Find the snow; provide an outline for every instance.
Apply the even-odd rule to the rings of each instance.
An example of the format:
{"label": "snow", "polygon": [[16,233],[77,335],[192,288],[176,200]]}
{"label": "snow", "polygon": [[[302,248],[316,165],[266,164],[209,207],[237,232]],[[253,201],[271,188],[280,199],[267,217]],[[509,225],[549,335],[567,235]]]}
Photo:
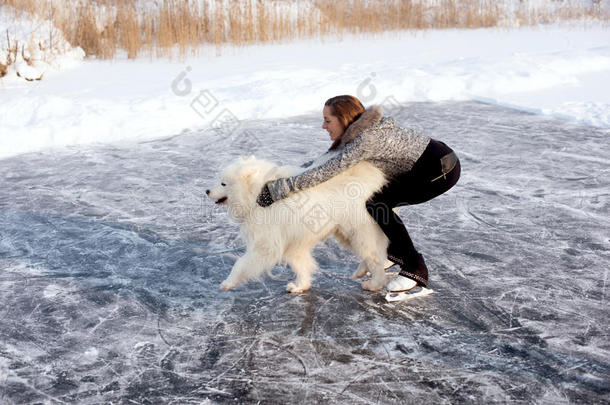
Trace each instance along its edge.
{"label": "snow", "polygon": [[27,13],[14,13],[5,6],[0,6],[0,64],[8,65],[7,76],[3,81],[11,81],[20,78],[27,80],[40,80],[48,70],[56,70],[65,69],[78,64],[86,56],[81,48],[71,46],[65,39],[62,32],[53,25],[51,21],[32,16]]}
{"label": "snow", "polygon": [[587,28],[568,24],[516,29],[441,30],[395,33],[366,38],[347,36],[341,40],[330,38],[281,44],[222,48],[219,56],[215,48],[202,48],[199,55],[172,61],[143,57],[132,61],[122,57],[111,61],[81,60],[78,51],[70,50],[75,56],[71,68],[65,63],[46,66],[42,80],[27,82],[11,73],[0,80],[0,158],[44,149],[71,145],[148,140],[162,138],[231,121],[236,126],[248,119],[274,119],[319,111],[325,99],[338,94],[354,94],[366,104],[388,105],[417,101],[477,100],[602,127],[610,127],[610,42],[607,28],[601,24],[587,23]]}

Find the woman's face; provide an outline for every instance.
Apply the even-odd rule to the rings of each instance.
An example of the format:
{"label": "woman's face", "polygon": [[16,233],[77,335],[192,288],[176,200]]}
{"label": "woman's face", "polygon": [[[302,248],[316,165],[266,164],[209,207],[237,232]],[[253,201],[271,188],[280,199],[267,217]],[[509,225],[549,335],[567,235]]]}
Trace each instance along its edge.
{"label": "woman's face", "polygon": [[326,106],[323,109],[323,123],[322,128],[326,130],[329,134],[332,141],[339,139],[342,135],[344,133],[345,129],[342,124],[336,116],[332,115],[330,107]]}

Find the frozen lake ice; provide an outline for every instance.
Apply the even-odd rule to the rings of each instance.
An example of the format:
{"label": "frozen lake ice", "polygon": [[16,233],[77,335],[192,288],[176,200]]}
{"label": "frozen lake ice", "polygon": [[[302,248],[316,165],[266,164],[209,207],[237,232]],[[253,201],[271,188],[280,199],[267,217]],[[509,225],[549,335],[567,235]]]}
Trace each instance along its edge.
{"label": "frozen lake ice", "polygon": [[475,102],[407,104],[393,112],[400,123],[421,128],[432,137],[445,141],[458,152],[462,163],[462,179],[449,193],[422,205],[400,208],[400,213],[429,266],[432,295],[401,303],[386,303],[381,293],[366,292],[350,277],[359,261],[331,239],[313,252],[321,268],[309,292],[292,296],[283,290],[293,273],[277,266],[274,276],[223,293],[218,287],[245,248],[224,209],[206,198],[203,191],[217,182],[219,170],[235,157],[249,152],[286,164],[299,164],[321,154],[329,145],[319,114],[269,121],[243,121],[240,131],[225,137],[209,129],[145,143],[63,149],[0,159],[0,403],[361,403],[606,403],[610,397],[610,330],[607,287],[610,264],[610,131]]}

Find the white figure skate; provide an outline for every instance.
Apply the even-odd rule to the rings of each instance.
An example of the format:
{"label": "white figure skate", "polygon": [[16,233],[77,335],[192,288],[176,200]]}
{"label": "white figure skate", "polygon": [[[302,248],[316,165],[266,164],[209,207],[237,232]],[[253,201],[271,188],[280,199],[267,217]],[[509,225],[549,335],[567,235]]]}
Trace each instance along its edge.
{"label": "white figure skate", "polygon": [[388,291],[385,297],[387,302],[395,302],[407,300],[418,297],[429,295],[433,291],[431,290],[417,285],[416,281],[400,275],[398,275],[388,283],[386,287],[387,291]]}

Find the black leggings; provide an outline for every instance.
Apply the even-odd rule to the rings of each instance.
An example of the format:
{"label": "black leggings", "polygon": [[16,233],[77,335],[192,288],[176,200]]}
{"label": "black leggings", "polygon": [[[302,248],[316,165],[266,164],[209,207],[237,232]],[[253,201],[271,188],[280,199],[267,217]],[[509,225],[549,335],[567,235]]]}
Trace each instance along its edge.
{"label": "black leggings", "polygon": [[455,154],[447,145],[439,141],[431,140],[421,157],[416,162],[410,171],[395,177],[378,192],[367,201],[366,206],[369,213],[379,225],[389,239],[388,258],[401,265],[402,269],[415,274],[427,282],[428,276],[425,266],[418,272],[418,265],[419,255],[402,221],[392,208],[405,205],[419,204],[430,200],[446,192],[456,184],[460,176],[461,170],[460,162]]}

